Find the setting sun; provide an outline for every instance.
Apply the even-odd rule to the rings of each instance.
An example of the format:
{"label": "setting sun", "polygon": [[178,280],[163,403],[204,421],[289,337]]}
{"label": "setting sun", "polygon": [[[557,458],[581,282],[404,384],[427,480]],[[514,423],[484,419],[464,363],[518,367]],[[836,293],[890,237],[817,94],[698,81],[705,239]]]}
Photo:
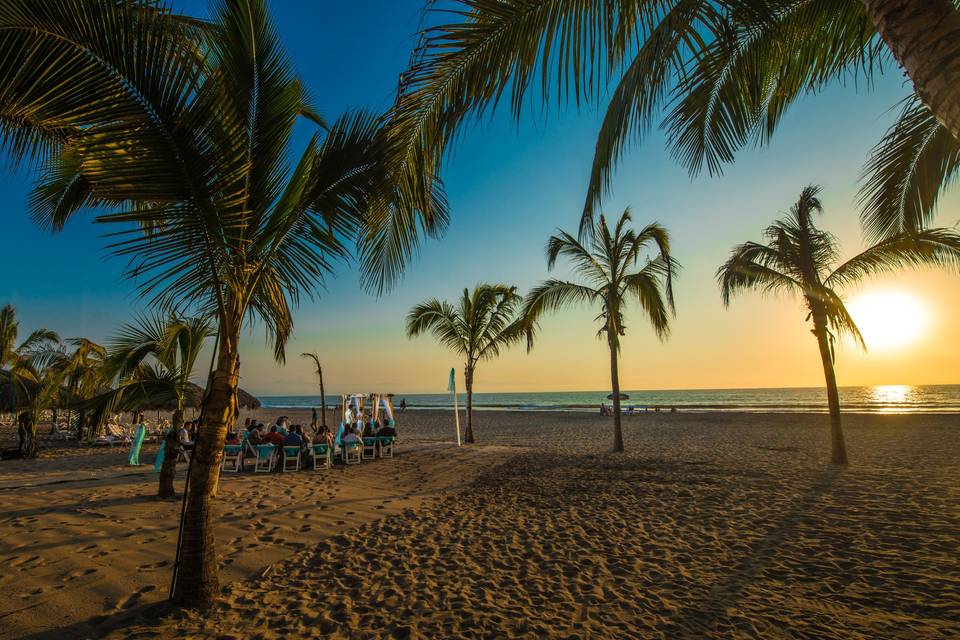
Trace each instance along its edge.
{"label": "setting sun", "polygon": [[912,344],[922,336],[928,324],[928,312],[923,302],[911,295],[900,292],[876,292],[859,296],[846,305],[861,333],[869,350],[882,351],[895,350]]}

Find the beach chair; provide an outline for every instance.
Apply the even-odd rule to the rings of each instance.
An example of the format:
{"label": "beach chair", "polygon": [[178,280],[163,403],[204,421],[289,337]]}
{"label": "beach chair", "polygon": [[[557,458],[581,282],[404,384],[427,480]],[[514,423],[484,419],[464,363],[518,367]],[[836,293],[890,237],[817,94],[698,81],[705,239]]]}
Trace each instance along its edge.
{"label": "beach chair", "polygon": [[224,456],[220,471],[234,472],[238,472],[242,470],[243,466],[243,453],[244,449],[243,445],[224,445]]}
{"label": "beach chair", "polygon": [[276,461],[276,447],[271,444],[262,444],[252,448],[255,453],[255,462],[254,473],[265,472],[269,473],[273,471]]}
{"label": "beach chair", "polygon": [[293,471],[298,471],[300,468],[300,458],[301,450],[299,446],[284,446],[282,449],[282,455],[283,459],[282,464],[282,472]]}
{"label": "beach chair", "polygon": [[178,449],[177,458],[177,462],[182,462],[189,463],[192,451],[184,448],[181,445]]}
{"label": "beach chair", "polygon": [[332,465],[332,455],[331,447],[325,443],[321,444],[316,444],[312,445],[313,459],[313,466],[314,472],[320,468],[329,469]]}
{"label": "beach chair", "polygon": [[392,458],[395,439],[393,436],[378,436],[377,441],[380,458]]}
{"label": "beach chair", "polygon": [[376,459],[377,455],[377,438],[373,435],[368,437],[362,437],[361,459]]}
{"label": "beach chair", "polygon": [[350,443],[341,443],[341,452],[342,458],[345,464],[359,464],[362,459],[362,446],[360,442],[352,442]]}

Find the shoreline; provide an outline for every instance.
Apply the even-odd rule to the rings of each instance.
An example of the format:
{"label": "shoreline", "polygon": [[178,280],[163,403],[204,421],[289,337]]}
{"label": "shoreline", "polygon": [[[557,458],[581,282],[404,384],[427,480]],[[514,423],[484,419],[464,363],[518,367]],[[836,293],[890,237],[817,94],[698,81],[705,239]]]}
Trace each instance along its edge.
{"label": "shoreline", "polygon": [[[648,413],[680,413],[703,414],[719,413],[724,414],[737,413],[752,414],[815,415],[828,414],[828,408],[812,408],[805,410],[797,407],[781,409],[735,407],[727,408],[720,406],[677,406],[659,406],[659,411],[654,410],[644,411],[638,410],[632,414],[623,414],[627,416]],[[599,414],[599,408],[582,406],[535,408],[512,406],[480,406],[474,405],[473,410],[477,412],[506,412]],[[951,415],[960,416],[960,407],[929,410],[922,409],[908,410],[874,410],[842,409],[842,415]],[[299,405],[268,405],[264,404],[259,411],[272,410],[284,410],[309,411],[314,407]],[[426,411],[453,412],[453,405],[449,407],[422,407],[408,406],[406,411],[422,412]],[[328,404],[328,412],[339,411],[339,405],[333,407]],[[459,406],[460,413],[465,413],[465,407]]]}

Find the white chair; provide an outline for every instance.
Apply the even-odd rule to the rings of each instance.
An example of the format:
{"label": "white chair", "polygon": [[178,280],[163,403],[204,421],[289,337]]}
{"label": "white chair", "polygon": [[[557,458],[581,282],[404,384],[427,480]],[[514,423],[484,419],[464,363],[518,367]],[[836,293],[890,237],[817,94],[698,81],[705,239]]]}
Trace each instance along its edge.
{"label": "white chair", "polygon": [[283,458],[282,467],[282,472],[293,471],[298,471],[300,468],[300,458],[301,450],[299,446],[284,446],[282,449],[282,454]]}
{"label": "white chair", "polygon": [[380,458],[392,458],[395,439],[395,437],[387,436],[383,436],[377,438],[379,452]]}
{"label": "white chair", "polygon": [[253,447],[256,457],[254,473],[271,472],[273,471],[277,455],[275,445],[258,445],[257,447]]}
{"label": "white chair", "polygon": [[327,469],[331,468],[331,455],[332,451],[329,445],[324,443],[322,444],[316,444],[312,445],[313,457],[313,469],[316,471],[321,468]]}
{"label": "white chair", "polygon": [[349,443],[341,443],[341,452],[342,458],[345,464],[359,464],[362,459],[362,447],[360,442],[351,442]]}
{"label": "white chair", "polygon": [[182,462],[189,463],[192,451],[179,446],[178,448],[177,462]]}
{"label": "white chair", "polygon": [[370,437],[363,437],[362,440],[361,459],[375,459],[377,456],[377,439],[374,435]]}
{"label": "white chair", "polygon": [[221,471],[238,473],[243,467],[243,453],[244,449],[243,445],[225,445],[223,461],[221,467]]}

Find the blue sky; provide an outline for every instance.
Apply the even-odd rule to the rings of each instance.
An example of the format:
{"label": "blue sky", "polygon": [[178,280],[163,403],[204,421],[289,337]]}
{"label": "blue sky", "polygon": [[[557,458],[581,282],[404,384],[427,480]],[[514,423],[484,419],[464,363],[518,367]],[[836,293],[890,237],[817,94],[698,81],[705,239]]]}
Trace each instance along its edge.
{"label": "blue sky", "polygon": [[[731,311],[723,311],[712,275],[732,245],[753,238],[810,183],[822,183],[827,214],[822,225],[838,235],[850,254],[861,247],[854,196],[864,157],[895,116],[894,106],[909,90],[897,69],[892,69],[870,90],[836,86],[803,100],[789,112],[769,148],[743,151],[722,177],[692,179],[670,159],[657,130],[626,156],[604,209],[612,217],[630,204],[637,226],[657,219],[671,230],[676,254],[684,268],[677,287],[678,315],[670,341],[659,343],[636,315],[631,321],[621,378],[626,388],[664,388],[821,385],[817,354],[797,303],[750,296],[735,301]],[[426,337],[410,342],[403,335],[403,317],[413,304],[428,296],[451,297],[479,281],[504,282],[528,288],[547,275],[542,247],[555,228],[576,229],[600,114],[596,108],[526,117],[518,129],[504,113],[468,132],[447,166],[445,181],[454,216],[444,239],[427,243],[399,287],[379,299],[360,290],[355,269],[341,267],[315,302],[305,300],[296,314],[296,330],[287,367],[275,366],[258,330],[246,334],[242,346],[242,385],[260,395],[307,393],[314,389],[308,363],[295,355],[308,350],[322,354],[330,392],[381,389],[403,393],[444,391],[448,367],[460,364]],[[109,229],[79,218],[56,236],[35,228],[23,211],[29,176],[8,173],[0,185],[0,201],[5,206],[7,274],[0,285],[0,299],[16,305],[25,331],[43,325],[68,336],[82,335],[104,342],[130,316],[147,310],[131,283],[121,279],[123,261],[107,256],[101,234]],[[290,54],[323,112],[331,117],[349,107],[386,108],[415,41],[421,2],[365,0],[353,3],[273,1],[273,14]],[[478,372],[478,386],[489,391],[605,388],[608,374],[604,346],[594,338],[593,312],[583,309],[547,319],[540,343],[529,356],[520,349]],[[841,384],[956,382],[958,308],[939,299],[937,292],[957,286],[953,276],[923,273],[882,280],[869,286],[907,289],[931,306],[936,334],[907,353],[885,354],[843,352],[839,363]],[[960,217],[954,192],[943,205],[939,222],[952,223]],[[176,2],[191,14],[204,15],[203,2]]]}

